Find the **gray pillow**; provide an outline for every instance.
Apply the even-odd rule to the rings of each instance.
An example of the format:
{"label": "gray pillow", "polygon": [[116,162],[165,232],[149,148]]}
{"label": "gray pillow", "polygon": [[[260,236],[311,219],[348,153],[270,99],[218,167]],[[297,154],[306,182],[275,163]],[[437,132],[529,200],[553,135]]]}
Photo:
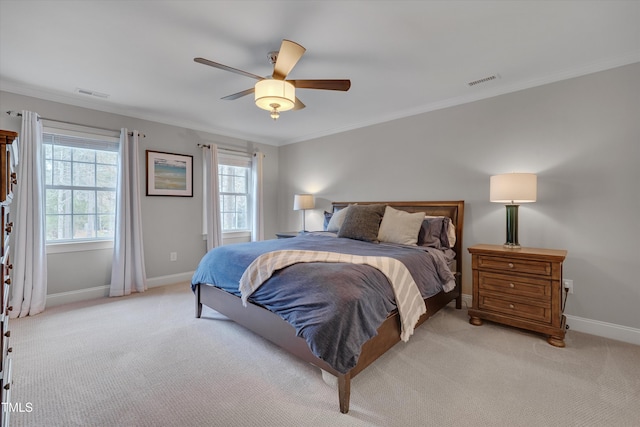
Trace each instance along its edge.
{"label": "gray pillow", "polygon": [[448,238],[448,226],[450,219],[446,217],[430,217],[423,220],[422,225],[419,232],[417,245],[422,246],[426,246],[441,249],[449,248],[450,246]]}
{"label": "gray pillow", "polygon": [[395,243],[415,246],[417,244],[418,236],[424,217],[424,213],[420,212],[412,213],[395,209],[390,206],[386,206],[379,230],[377,239],[381,242]]}
{"label": "gray pillow", "polygon": [[342,225],[345,217],[352,205],[350,205],[345,208],[333,213],[327,225],[326,231],[333,232],[338,232]]}
{"label": "gray pillow", "polygon": [[348,238],[370,242],[377,242],[377,238],[380,225],[385,209],[385,205],[381,204],[373,205],[351,205],[338,232],[338,237]]}

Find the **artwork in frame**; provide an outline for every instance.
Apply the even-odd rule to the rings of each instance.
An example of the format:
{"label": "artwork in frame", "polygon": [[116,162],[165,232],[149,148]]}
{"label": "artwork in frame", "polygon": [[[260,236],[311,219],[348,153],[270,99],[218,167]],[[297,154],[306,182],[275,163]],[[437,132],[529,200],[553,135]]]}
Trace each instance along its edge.
{"label": "artwork in frame", "polygon": [[146,150],[146,163],[147,181],[146,192],[147,196],[168,196],[189,197],[193,197],[193,156]]}

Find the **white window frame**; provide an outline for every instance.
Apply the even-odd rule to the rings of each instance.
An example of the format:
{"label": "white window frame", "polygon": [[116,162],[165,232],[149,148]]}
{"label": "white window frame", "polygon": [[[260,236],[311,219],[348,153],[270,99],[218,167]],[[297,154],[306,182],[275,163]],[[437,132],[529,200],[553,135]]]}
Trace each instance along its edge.
{"label": "white window frame", "polygon": [[[98,139],[114,143],[120,143],[120,133],[116,131],[112,131],[77,125],[44,120],[43,118],[43,133],[85,138],[94,140]],[[91,250],[101,250],[112,249],[114,245],[113,239],[101,239],[90,239],[78,241],[46,242],[46,253],[51,254],[86,251]]]}
{"label": "white window frame", "polygon": [[[232,239],[244,239],[251,237],[253,223],[252,200],[254,196],[252,186],[252,181],[251,177],[252,171],[252,163],[250,155],[231,154],[220,150],[218,156],[218,161],[219,165],[235,166],[248,168],[247,184],[248,192],[247,208],[248,222],[248,230],[239,230],[223,231],[223,239],[229,240]],[[220,197],[222,197],[222,192],[220,192]]]}

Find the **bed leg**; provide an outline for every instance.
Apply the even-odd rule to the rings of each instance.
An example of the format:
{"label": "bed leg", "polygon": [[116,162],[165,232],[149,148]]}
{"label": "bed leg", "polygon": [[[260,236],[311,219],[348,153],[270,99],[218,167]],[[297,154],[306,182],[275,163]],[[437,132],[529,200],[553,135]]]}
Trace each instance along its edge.
{"label": "bed leg", "polygon": [[338,376],[339,400],[340,412],[345,414],[349,412],[350,392],[350,373],[346,373]]}
{"label": "bed leg", "polygon": [[195,304],[196,302],[195,310],[195,315],[196,319],[201,317],[202,309],[202,304],[200,301],[200,285],[197,285],[195,293]]}
{"label": "bed leg", "polygon": [[462,281],[461,272],[457,272],[455,275],[456,285],[456,289],[458,293],[458,297],[456,299],[456,309],[462,309]]}

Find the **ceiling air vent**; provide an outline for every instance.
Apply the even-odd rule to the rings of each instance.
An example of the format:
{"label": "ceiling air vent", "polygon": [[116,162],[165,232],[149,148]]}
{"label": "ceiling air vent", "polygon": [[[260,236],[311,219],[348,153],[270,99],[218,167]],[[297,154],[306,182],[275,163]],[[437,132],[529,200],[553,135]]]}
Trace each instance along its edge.
{"label": "ceiling air vent", "polygon": [[74,91],[77,93],[83,95],[91,96],[105,99],[109,97],[111,95],[107,94],[98,92],[90,90],[79,88],[78,88]]}
{"label": "ceiling air vent", "polygon": [[468,87],[472,87],[479,84],[488,82],[500,78],[499,74],[496,73],[489,76],[476,80],[467,83]]}

